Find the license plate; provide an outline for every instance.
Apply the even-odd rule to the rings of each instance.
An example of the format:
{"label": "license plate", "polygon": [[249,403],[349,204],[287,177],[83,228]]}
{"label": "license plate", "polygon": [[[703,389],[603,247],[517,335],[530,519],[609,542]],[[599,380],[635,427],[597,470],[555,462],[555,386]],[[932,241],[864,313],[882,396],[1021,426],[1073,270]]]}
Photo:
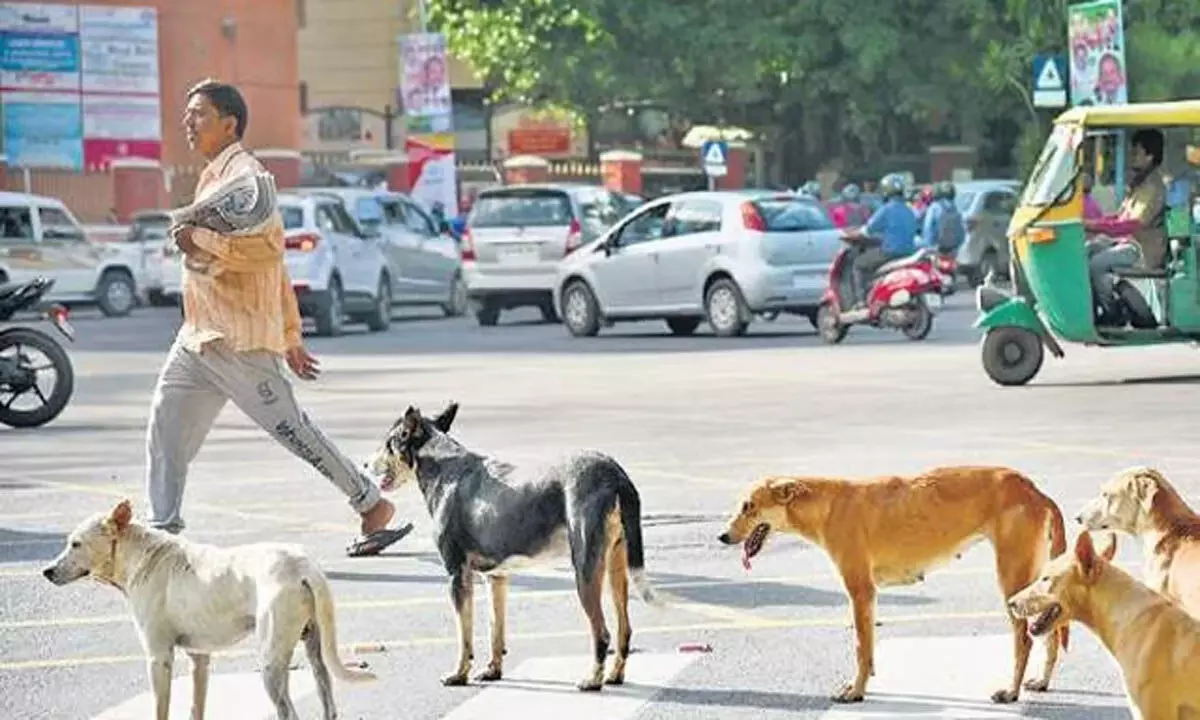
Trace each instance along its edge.
{"label": "license plate", "polygon": [[527,244],[529,245],[514,245],[499,247],[497,256],[500,263],[505,264],[523,265],[534,264],[538,262],[540,258],[539,245]]}

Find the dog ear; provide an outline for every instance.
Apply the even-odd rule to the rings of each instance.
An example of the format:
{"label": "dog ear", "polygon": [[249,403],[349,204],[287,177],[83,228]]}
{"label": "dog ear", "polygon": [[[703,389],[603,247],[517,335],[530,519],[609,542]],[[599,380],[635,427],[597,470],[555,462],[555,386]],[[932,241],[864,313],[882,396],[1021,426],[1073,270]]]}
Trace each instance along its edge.
{"label": "dog ear", "polygon": [[1136,495],[1144,510],[1148,512],[1152,509],[1154,500],[1159,488],[1159,480],[1162,476],[1156,470],[1145,468],[1138,471],[1133,480],[1133,485]]}
{"label": "dog ear", "polygon": [[796,480],[781,480],[768,481],[768,486],[771,491],[773,499],[778,503],[782,505],[787,505],[795,501],[807,493],[807,487],[802,483]]}
{"label": "dog ear", "polygon": [[1077,538],[1075,545],[1075,558],[1086,577],[1092,577],[1098,568],[1096,551],[1090,533],[1084,530]]}
{"label": "dog ear", "polygon": [[118,532],[124,531],[129,525],[132,520],[133,513],[131,502],[127,499],[122,499],[113,509],[109,517],[109,521]]}
{"label": "dog ear", "polygon": [[434,426],[442,433],[448,433],[451,426],[455,419],[459,406],[456,402],[451,402],[433,421]]}
{"label": "dog ear", "polygon": [[1117,549],[1117,537],[1115,532],[1107,532],[1105,535],[1104,545],[1099,550],[1099,555],[1109,562],[1113,562]]}
{"label": "dog ear", "polygon": [[398,423],[410,431],[416,430],[421,424],[421,415],[419,410],[415,406],[409,405]]}

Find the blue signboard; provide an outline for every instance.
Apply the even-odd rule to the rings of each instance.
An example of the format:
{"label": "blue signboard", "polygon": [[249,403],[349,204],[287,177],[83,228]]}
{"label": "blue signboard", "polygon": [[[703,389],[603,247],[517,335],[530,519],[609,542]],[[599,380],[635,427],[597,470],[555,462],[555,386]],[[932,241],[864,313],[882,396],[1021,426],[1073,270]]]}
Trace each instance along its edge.
{"label": "blue signboard", "polygon": [[32,93],[5,95],[3,105],[4,149],[9,163],[15,166],[60,168],[78,171],[83,168],[83,146],[81,106],[76,98],[69,96],[65,98],[49,95],[42,97]]}
{"label": "blue signboard", "polygon": [[0,33],[0,70],[11,72],[45,72],[76,73],[80,71],[79,52],[79,40],[77,35],[13,32]]}
{"label": "blue signboard", "polygon": [[722,141],[706,141],[701,148],[702,163],[706,174],[712,177],[721,177],[727,174],[728,143]]}

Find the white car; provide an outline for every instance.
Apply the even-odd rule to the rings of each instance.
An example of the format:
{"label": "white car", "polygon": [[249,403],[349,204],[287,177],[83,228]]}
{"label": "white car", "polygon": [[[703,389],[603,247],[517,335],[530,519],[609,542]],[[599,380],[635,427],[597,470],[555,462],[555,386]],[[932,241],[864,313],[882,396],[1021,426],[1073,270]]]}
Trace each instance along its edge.
{"label": "white car", "polygon": [[0,192],[0,282],[26,282],[40,276],[54,278],[55,284],[45,300],[67,304],[96,304],[106,317],[127,316],[137,304],[138,292],[136,278],[139,273],[140,255],[121,243],[98,243],[89,241],[83,227],[66,206],[58,199],[22,193]]}
{"label": "white car", "polygon": [[560,264],[554,286],[555,300],[568,331],[575,336],[594,336],[605,323],[662,318],[675,335],[690,335],[706,320],[719,337],[743,335],[754,315],[772,316],[781,312],[805,315],[815,327],[817,310],[826,287],[829,268],[842,245],[840,236],[821,203],[808,197],[766,191],[684,193],[650,201],[619,222],[596,241],[572,253]]}
{"label": "white car", "polygon": [[[141,263],[139,278],[139,288],[144,294],[147,301],[154,306],[170,305],[170,300],[164,292],[164,272],[168,264],[165,255],[168,237],[167,231],[171,223],[170,215],[166,211],[157,210],[139,212],[134,214],[125,242],[138,250]],[[178,274],[178,264],[174,266]]]}

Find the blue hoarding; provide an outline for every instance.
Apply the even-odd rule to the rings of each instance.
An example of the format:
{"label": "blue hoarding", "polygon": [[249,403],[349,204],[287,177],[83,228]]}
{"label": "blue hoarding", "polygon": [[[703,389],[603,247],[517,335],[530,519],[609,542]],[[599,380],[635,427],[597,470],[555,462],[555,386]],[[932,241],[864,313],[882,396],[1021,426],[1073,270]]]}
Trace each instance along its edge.
{"label": "blue hoarding", "polygon": [[37,167],[54,167],[79,171],[83,166],[83,144],[81,107],[77,99],[72,97],[62,98],[51,96],[41,98],[24,92],[18,99],[12,94],[5,97],[3,103],[4,146],[9,163],[16,166]]}

